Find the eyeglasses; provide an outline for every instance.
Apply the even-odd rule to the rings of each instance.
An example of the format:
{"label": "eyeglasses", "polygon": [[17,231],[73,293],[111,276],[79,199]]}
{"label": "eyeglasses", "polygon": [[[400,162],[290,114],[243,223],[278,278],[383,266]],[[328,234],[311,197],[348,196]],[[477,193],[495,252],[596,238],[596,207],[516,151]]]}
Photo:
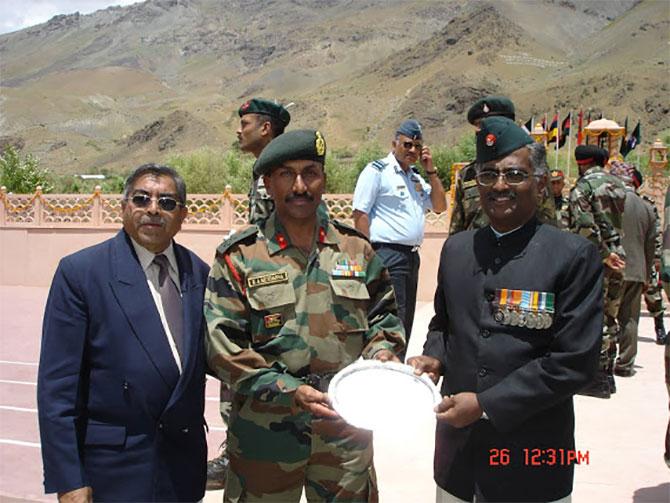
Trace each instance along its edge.
{"label": "eyeglasses", "polygon": [[423,145],[420,143],[414,143],[409,141],[405,141],[401,143],[405,149],[410,150],[414,147],[415,149],[419,151],[422,149]]}
{"label": "eyeglasses", "polygon": [[135,194],[130,199],[135,206],[141,208],[145,208],[149,206],[153,200],[156,200],[158,205],[162,210],[171,212],[175,210],[178,206],[182,206],[184,204],[171,197],[167,196],[163,196],[156,198],[151,197],[146,194]]}
{"label": "eyeglasses", "polygon": [[489,186],[493,186],[501,176],[506,184],[512,186],[519,185],[528,179],[531,175],[525,170],[518,168],[510,168],[502,171],[492,170],[485,170],[480,172],[476,175],[476,179],[479,185],[488,187]]}

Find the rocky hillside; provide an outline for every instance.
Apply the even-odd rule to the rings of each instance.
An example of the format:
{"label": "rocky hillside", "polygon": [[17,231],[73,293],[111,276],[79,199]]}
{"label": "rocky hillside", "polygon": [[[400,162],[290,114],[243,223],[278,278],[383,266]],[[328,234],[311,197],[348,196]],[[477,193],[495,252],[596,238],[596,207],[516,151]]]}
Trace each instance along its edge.
{"label": "rocky hillside", "polygon": [[582,107],[622,120],[643,120],[645,140],[670,126],[668,103],[670,3],[656,0],[537,0],[521,2],[497,0],[226,0],[150,0],[126,7],[113,7],[87,15],[56,16],[47,23],[0,37],[0,134],[40,157],[45,165],[62,172],[91,172],[101,168],[125,169],[144,161],[159,161],[174,152],[186,152],[205,145],[224,148],[233,142],[239,104],[248,97],[258,95],[293,103],[291,127],[314,126],[324,129],[331,145],[355,148],[367,142],[386,143],[400,119],[414,115],[423,122],[433,143],[453,143],[467,131],[463,114],[473,100],[486,93],[508,94],[517,104],[519,118]]}

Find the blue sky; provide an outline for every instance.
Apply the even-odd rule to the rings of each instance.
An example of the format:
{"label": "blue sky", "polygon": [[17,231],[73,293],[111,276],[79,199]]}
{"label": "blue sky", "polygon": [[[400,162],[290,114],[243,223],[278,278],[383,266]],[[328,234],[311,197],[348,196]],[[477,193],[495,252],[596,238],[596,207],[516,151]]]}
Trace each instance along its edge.
{"label": "blue sky", "polygon": [[7,33],[45,22],[55,15],[62,14],[70,14],[78,11],[82,14],[86,14],[115,5],[126,5],[139,2],[143,0],[0,0],[0,33]]}

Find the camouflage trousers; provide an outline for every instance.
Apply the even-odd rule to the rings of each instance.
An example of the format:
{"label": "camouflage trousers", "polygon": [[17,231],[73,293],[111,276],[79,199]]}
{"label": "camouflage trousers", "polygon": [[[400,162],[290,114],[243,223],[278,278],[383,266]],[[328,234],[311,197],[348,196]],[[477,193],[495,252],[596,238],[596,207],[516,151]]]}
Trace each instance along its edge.
{"label": "camouflage trousers", "polygon": [[644,298],[647,309],[652,317],[655,317],[664,313],[664,309],[662,297],[662,286],[657,277],[649,285],[644,294]]}
{"label": "camouflage trousers", "polygon": [[372,432],[365,430],[357,429],[341,420],[317,419],[306,413],[294,413],[287,407],[248,398],[240,402],[240,396],[234,398],[227,440],[227,450],[230,464],[225,487],[224,502],[299,502],[304,487],[308,502],[324,501],[343,502],[378,502],[378,496],[373,460]]}
{"label": "camouflage trousers", "polygon": [[603,336],[599,361],[600,369],[612,375],[612,373],[617,351],[617,346],[616,344],[620,329],[617,319],[617,316],[624,291],[624,277],[622,272],[615,271],[605,266],[604,283],[604,303],[603,307],[604,313]]}

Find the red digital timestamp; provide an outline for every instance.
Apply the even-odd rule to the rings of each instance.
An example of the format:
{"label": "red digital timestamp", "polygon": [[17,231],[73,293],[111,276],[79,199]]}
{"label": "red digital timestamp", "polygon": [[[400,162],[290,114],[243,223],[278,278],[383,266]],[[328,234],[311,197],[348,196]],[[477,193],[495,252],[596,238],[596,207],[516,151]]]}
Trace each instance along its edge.
{"label": "red digital timestamp", "polygon": [[[590,461],[590,454],[588,450],[584,451],[571,449],[555,448],[523,448],[520,452],[524,466],[567,466],[576,464],[583,465],[589,465]],[[489,450],[489,466],[506,466],[510,464],[512,460],[512,454],[510,449],[505,448],[499,449],[493,448]]]}

